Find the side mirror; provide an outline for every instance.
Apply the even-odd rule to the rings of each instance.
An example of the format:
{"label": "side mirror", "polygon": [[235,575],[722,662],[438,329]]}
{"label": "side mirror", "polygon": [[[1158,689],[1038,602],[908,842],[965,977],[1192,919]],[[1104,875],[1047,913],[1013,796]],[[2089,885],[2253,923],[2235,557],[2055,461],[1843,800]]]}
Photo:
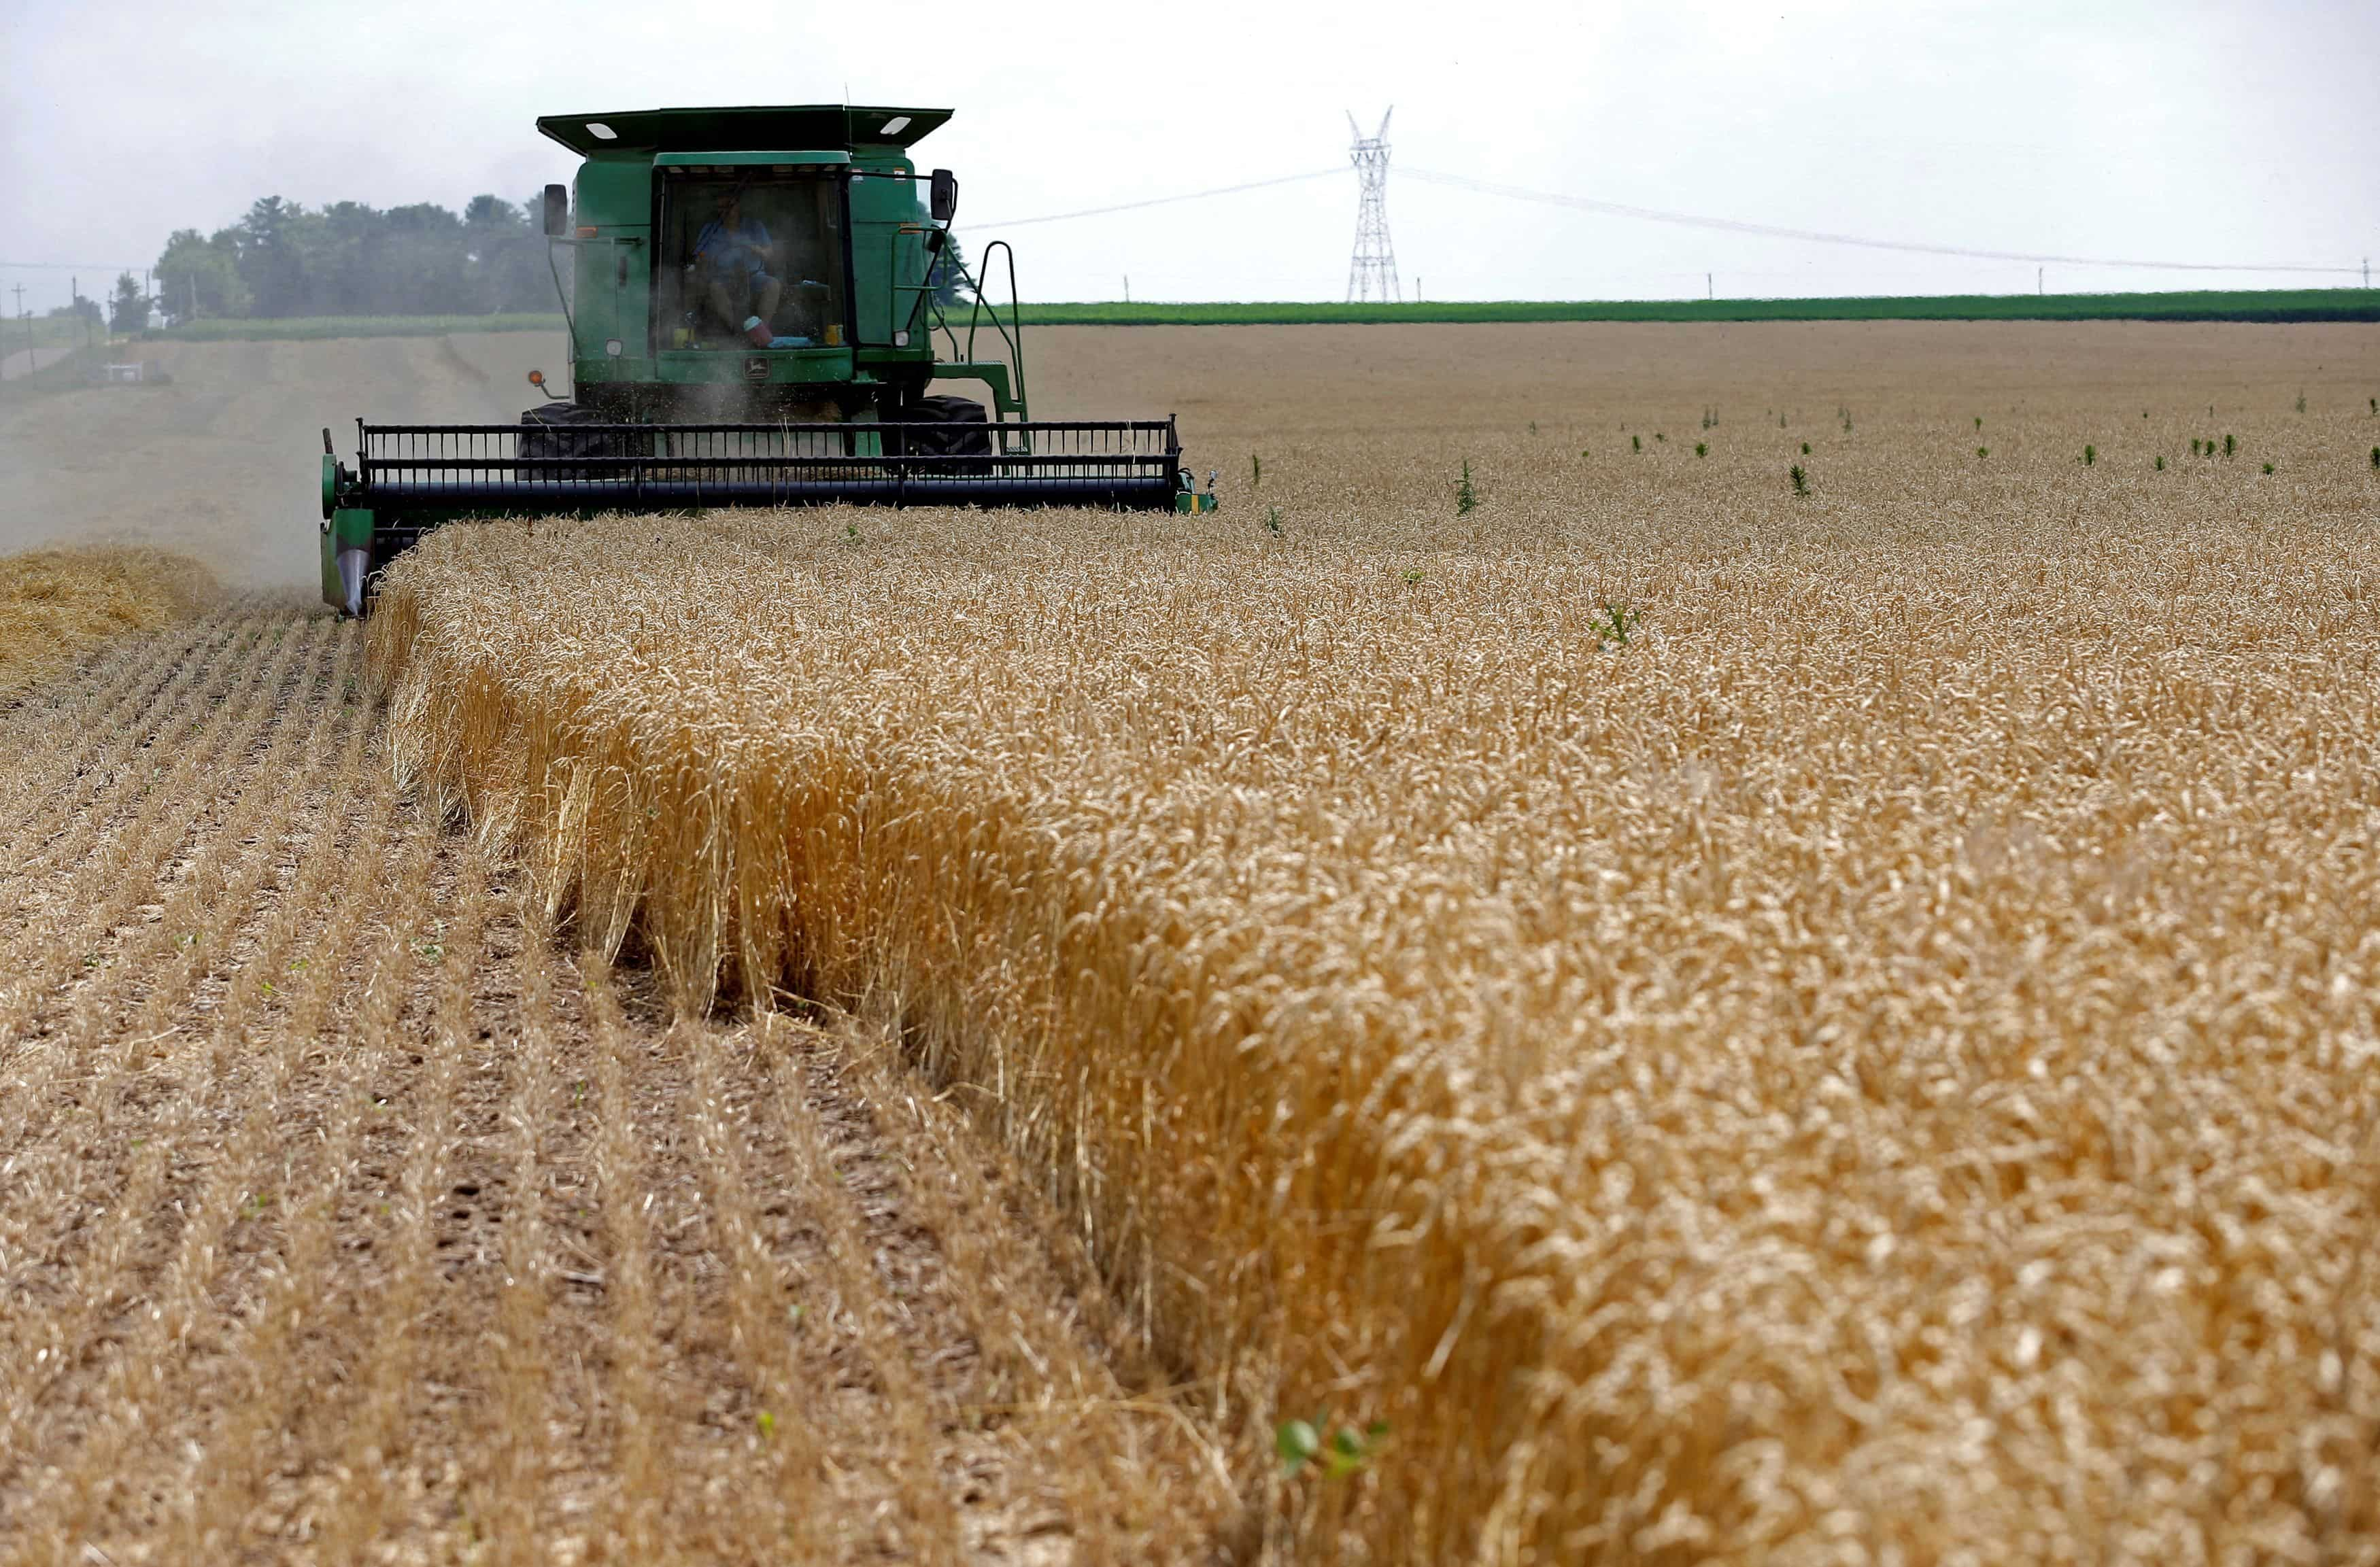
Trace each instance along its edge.
{"label": "side mirror", "polygon": [[930,174],[930,213],[934,222],[947,225],[954,215],[958,190],[955,176],[949,169],[935,169]]}
{"label": "side mirror", "polygon": [[559,184],[547,184],[543,193],[543,231],[547,237],[564,237],[569,232],[569,194],[565,186]]}

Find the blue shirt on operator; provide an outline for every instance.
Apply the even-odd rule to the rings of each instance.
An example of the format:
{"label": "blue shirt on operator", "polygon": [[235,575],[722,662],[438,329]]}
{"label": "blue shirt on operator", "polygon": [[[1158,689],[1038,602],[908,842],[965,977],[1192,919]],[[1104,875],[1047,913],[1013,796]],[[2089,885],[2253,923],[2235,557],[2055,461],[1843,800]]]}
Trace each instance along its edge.
{"label": "blue shirt on operator", "polygon": [[764,272],[771,237],[764,225],[756,219],[740,218],[732,228],[720,219],[711,219],[698,232],[695,248],[695,256],[724,270],[743,270],[756,274]]}

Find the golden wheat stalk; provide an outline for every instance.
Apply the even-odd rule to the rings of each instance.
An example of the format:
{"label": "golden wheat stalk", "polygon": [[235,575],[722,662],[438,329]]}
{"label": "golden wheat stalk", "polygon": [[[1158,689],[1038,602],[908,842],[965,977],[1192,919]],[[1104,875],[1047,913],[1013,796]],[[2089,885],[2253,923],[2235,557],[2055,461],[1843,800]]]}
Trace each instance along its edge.
{"label": "golden wheat stalk", "polygon": [[896,1017],[915,1056],[1043,1175],[1163,1352],[1196,1370],[1249,1459],[1280,1429],[1296,1465],[1259,1483],[1281,1549],[1436,1558],[1759,1556],[1852,1521],[1872,1548],[1929,1557],[2022,1539],[2088,1553],[2107,1530],[2178,1551],[2218,1525],[2273,1540],[2366,1540],[2374,1507],[2348,1483],[2380,1427],[2380,1321],[2349,1287],[2374,1212],[2352,1150],[2372,1113],[2375,948],[2374,623],[2342,609],[2374,580],[2372,540],[2284,523],[1952,516],[1861,530],[1820,508],[1781,519],[1719,506],[1585,541],[1509,485],[1500,532],[1390,514],[1339,521],[1288,550],[1215,520],[1129,533],[1103,517],[919,516],[862,550],[811,517],[493,525],[441,532],[392,577],[372,645],[404,776],[522,848],[550,903],[606,951],[634,929],[684,1007],[774,985]]}

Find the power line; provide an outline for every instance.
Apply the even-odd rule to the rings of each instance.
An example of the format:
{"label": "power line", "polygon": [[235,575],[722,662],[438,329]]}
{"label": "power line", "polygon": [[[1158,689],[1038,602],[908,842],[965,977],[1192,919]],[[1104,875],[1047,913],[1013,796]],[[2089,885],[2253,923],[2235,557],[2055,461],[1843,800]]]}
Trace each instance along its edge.
{"label": "power line", "polygon": [[[1682,226],[1854,248],[1985,261],[2182,272],[2261,272],[2324,275],[2357,275],[2361,268],[2286,263],[2209,263],[2004,250],[1880,238],[1694,214],[1511,186],[1431,170],[1407,168],[1407,176],[1450,188],[1597,213]],[[1331,168],[1058,213],[971,225],[980,230],[1075,220],[1208,199],[1337,176],[1341,170]]]}
{"label": "power line", "polygon": [[1238,193],[1250,190],[1337,176],[1342,172],[1342,167],[1335,167],[1202,190],[1041,216],[970,224],[978,231],[1085,218]]}
{"label": "power line", "polygon": [[2353,275],[2356,268],[2279,263],[2214,263],[2101,258],[1974,249],[1911,241],[1889,240],[1683,213],[1497,184],[1463,176],[1407,168],[1407,176],[1441,186],[1609,215],[1700,228],[1841,246],[1981,260],[2083,266],[2195,272],[2266,272]]}
{"label": "power line", "polygon": [[77,273],[85,269],[100,273],[137,271],[142,270],[142,263],[121,265],[111,263],[18,261],[0,261],[0,271],[62,270]]}

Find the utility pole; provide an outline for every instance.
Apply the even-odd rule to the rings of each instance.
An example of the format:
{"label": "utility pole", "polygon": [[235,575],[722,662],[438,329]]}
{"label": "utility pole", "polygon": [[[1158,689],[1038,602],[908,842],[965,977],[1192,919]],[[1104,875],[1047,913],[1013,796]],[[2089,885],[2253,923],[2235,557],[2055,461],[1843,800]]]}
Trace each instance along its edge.
{"label": "utility pole", "polygon": [[2363,287],[2367,290],[2371,288],[2369,259],[2367,255],[2362,261],[2362,271]]}
{"label": "utility pole", "polygon": [[1131,300],[1128,274],[1123,274],[1123,302],[1129,304]]}
{"label": "utility pole", "polygon": [[2036,285],[2037,297],[2044,296],[2046,292],[2045,276],[2046,268],[2037,267],[2036,272]]}
{"label": "utility pole", "polygon": [[1706,272],[1706,300],[1715,300],[1715,284],[1712,273]]}
{"label": "utility pole", "polygon": [[1365,138],[1349,112],[1350,129],[1354,137],[1350,159],[1360,178],[1358,224],[1350,265],[1347,298],[1349,302],[1377,298],[1384,302],[1401,302],[1402,298],[1385,213],[1385,188],[1390,152],[1386,137],[1393,109],[1391,105],[1374,137]]}
{"label": "utility pole", "polygon": [[29,358],[28,373],[30,373],[34,342],[30,316],[26,313],[22,306],[23,285],[19,285],[13,288],[17,308],[17,313],[23,324],[28,335],[28,350]]}

